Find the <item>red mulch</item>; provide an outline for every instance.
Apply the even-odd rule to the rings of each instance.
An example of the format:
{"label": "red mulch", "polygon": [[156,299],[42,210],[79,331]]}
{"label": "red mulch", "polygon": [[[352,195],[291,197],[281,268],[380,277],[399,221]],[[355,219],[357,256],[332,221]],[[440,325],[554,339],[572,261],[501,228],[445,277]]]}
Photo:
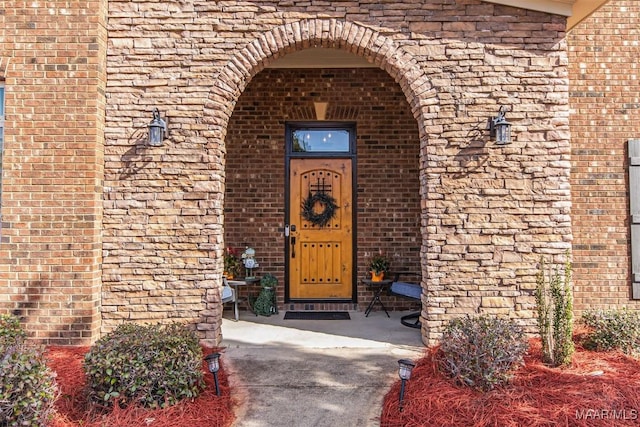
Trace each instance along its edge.
{"label": "red mulch", "polygon": [[[381,417],[381,427],[419,427],[428,426],[467,427],[530,427],[569,426],[573,427],[624,426],[640,425],[640,362],[616,351],[605,353],[586,351],[578,345],[571,365],[564,368],[550,368],[542,364],[539,340],[531,340],[531,347],[525,359],[525,365],[517,371],[510,385],[484,393],[459,386],[438,371],[436,359],[437,348],[429,350],[423,358],[417,361],[410,380],[406,383],[403,410],[399,410],[400,381],[396,382],[385,397]],[[164,427],[201,427],[210,426],[229,427],[235,419],[233,411],[234,404],[222,360],[219,376],[221,396],[216,396],[213,378],[203,361],[206,387],[198,398],[164,409],[154,410],[132,407],[124,409],[116,408],[104,414],[87,403],[84,393],[85,378],[82,369],[82,360],[89,347],[48,347],[47,352],[48,365],[57,373],[57,380],[61,393],[56,402],[56,415],[50,427],[137,427],[141,426]],[[592,375],[600,370],[603,375]]]}
{"label": "red mulch", "polygon": [[[525,365],[517,371],[510,385],[484,393],[458,386],[438,371],[436,357],[437,349],[429,350],[425,356],[417,362],[410,379],[406,382],[403,412],[399,410],[400,381],[396,382],[385,398],[381,418],[381,427],[415,426],[482,427],[600,426],[636,426],[640,424],[640,362],[623,354],[615,352],[591,352],[577,346],[571,365],[564,368],[550,368],[541,363],[541,348],[539,340],[531,340],[531,347],[525,359]],[[592,375],[598,371],[602,371],[603,375]]]}
{"label": "red mulch", "polygon": [[[56,402],[56,414],[50,427],[138,427],[142,426],[161,427],[229,427],[235,418],[233,408],[234,404],[224,369],[224,359],[220,359],[221,366],[218,376],[221,396],[216,395],[213,377],[203,360],[203,369],[206,386],[204,390],[196,399],[183,401],[169,408],[155,410],[133,407],[122,409],[117,406],[108,412],[101,412],[93,405],[88,404],[84,392],[85,378],[82,366],[83,358],[90,347],[47,347],[46,355],[48,366],[58,374],[56,380],[61,393]],[[212,349],[204,348],[204,354],[210,353]]]}

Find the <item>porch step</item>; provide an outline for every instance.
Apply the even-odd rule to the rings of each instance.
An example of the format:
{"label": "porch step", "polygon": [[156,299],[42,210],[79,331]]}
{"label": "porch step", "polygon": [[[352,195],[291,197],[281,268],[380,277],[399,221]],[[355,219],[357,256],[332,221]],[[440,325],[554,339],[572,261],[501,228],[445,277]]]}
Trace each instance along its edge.
{"label": "porch step", "polygon": [[363,311],[358,306],[358,304],[350,303],[290,303],[284,305],[284,311]]}

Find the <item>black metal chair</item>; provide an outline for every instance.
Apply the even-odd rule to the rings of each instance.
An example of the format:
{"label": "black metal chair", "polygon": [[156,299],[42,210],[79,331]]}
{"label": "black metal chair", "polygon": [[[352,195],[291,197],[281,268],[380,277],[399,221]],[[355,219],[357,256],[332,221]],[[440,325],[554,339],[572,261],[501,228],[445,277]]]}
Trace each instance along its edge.
{"label": "black metal chair", "polygon": [[[403,282],[399,280],[401,274],[407,274],[407,272],[397,272],[389,289],[389,294],[403,297],[418,301],[421,301],[422,289],[421,285],[418,283]],[[421,328],[420,315],[420,311],[400,317],[401,319],[401,323],[406,326],[413,328]]]}

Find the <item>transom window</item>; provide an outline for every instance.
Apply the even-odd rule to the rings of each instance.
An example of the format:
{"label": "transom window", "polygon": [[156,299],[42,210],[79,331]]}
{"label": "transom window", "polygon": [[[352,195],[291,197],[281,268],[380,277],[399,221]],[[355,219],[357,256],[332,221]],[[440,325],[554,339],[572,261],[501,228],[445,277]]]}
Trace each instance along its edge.
{"label": "transom window", "polygon": [[349,156],[355,154],[355,124],[351,123],[337,122],[307,122],[305,123],[288,123],[286,127],[287,153],[296,157],[302,156],[304,157],[309,156],[313,157],[322,156]]}
{"label": "transom window", "polygon": [[349,131],[338,129],[328,129],[314,130],[309,129],[305,130],[298,130],[293,132],[293,141],[292,152],[349,152],[350,145],[349,142]]}

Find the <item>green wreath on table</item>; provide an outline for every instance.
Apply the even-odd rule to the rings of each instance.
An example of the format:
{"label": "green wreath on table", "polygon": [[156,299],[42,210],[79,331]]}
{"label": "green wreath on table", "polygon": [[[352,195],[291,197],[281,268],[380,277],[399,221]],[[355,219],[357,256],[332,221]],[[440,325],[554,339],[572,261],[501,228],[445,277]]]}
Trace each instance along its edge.
{"label": "green wreath on table", "polygon": [[[308,197],[302,202],[302,215],[304,219],[320,227],[326,226],[336,215],[336,210],[339,208],[335,199],[331,195],[324,192],[317,192],[313,194],[310,193]],[[316,212],[314,208],[317,203],[323,206],[323,210],[320,212]]]}

